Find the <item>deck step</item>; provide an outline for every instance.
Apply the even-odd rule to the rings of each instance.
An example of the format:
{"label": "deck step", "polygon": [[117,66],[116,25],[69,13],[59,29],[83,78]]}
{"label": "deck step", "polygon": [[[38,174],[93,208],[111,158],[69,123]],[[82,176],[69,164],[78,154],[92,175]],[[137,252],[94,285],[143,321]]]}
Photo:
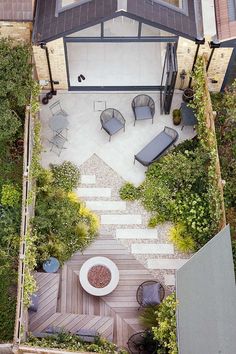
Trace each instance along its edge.
{"label": "deck step", "polygon": [[156,229],[117,229],[116,232],[116,237],[119,239],[157,239],[158,236],[157,231]]}
{"label": "deck step", "polygon": [[127,215],[101,215],[101,224],[104,225],[104,224],[109,225],[111,224],[116,225],[125,225],[136,224],[140,224],[142,223],[142,219],[141,215],[129,214],[125,214]]}
{"label": "deck step", "polygon": [[178,269],[182,267],[188,260],[189,259],[168,259],[161,258],[157,259],[148,259],[147,262],[147,268],[150,269]]}
{"label": "deck step", "polygon": [[82,184],[95,184],[96,182],[96,176],[94,175],[81,175],[80,182]]}
{"label": "deck step", "polygon": [[111,188],[96,188],[90,187],[92,188],[77,188],[77,190],[76,190],[80,198],[81,197],[101,197],[110,198],[111,196]]}
{"label": "deck step", "polygon": [[126,210],[126,202],[120,201],[86,201],[86,206],[90,209],[96,211],[100,211],[107,210],[105,211],[122,210],[120,211]]}
{"label": "deck step", "polygon": [[175,286],[175,275],[173,274],[168,274],[164,275],[164,277],[165,285],[170,286]]}
{"label": "deck step", "polygon": [[172,244],[156,243],[158,244],[149,243],[143,244],[145,243],[140,243],[136,244],[132,244],[131,247],[131,251],[132,253],[141,254],[174,254],[174,248]]}

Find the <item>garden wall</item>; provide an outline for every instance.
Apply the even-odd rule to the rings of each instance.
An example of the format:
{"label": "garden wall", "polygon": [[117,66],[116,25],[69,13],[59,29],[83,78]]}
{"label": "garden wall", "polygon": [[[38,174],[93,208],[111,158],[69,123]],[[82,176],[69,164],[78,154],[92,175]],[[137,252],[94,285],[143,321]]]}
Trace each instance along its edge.
{"label": "garden wall", "polygon": [[0,21],[0,37],[6,37],[4,38],[10,37],[17,41],[23,41],[27,43],[30,43],[31,39],[32,27],[32,23],[30,22],[16,22],[4,21]]}

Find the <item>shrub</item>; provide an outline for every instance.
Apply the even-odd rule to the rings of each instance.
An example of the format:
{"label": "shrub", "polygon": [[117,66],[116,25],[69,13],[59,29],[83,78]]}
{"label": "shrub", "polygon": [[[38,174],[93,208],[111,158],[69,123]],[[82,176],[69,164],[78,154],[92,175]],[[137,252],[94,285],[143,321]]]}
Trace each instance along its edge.
{"label": "shrub", "polygon": [[195,250],[196,246],[195,242],[191,236],[189,235],[187,235],[187,231],[185,226],[184,225],[184,224],[179,223],[172,227],[169,234],[169,238],[170,240],[180,252],[189,253],[187,252],[192,252]]}
{"label": "shrub", "polygon": [[21,126],[21,123],[16,113],[9,108],[9,104],[5,101],[1,99],[0,100],[0,143],[5,142],[12,142],[15,138],[16,134]]}
{"label": "shrub", "polygon": [[13,206],[18,205],[20,198],[21,193],[17,190],[15,186],[10,184],[6,184],[2,186],[2,190],[1,203],[3,206],[15,207]]}
{"label": "shrub", "polygon": [[68,192],[71,191],[78,186],[79,182],[80,174],[78,167],[69,161],[65,161],[60,165],[55,165],[51,164],[50,166],[53,176],[54,180],[53,184],[57,187],[62,189]]}
{"label": "shrub", "polygon": [[135,187],[132,183],[127,182],[121,187],[119,192],[120,194],[121,199],[124,200],[135,201],[133,200],[139,199],[140,195],[140,191],[139,188]]}
{"label": "shrub", "polygon": [[50,336],[43,338],[37,338],[30,336],[26,344],[35,347],[40,347],[58,349],[65,349],[74,352],[79,352],[83,351],[90,352],[94,352],[104,354],[118,354],[116,353],[125,354],[129,354],[124,350],[121,352],[119,351],[116,345],[102,338],[98,337],[97,338],[94,343],[87,343],[82,340],[76,335],[68,333],[62,332],[62,333]]}
{"label": "shrub", "polygon": [[141,323],[144,327],[145,328],[152,329],[152,328],[157,326],[157,318],[156,314],[157,308],[159,305],[155,306],[150,306],[143,309],[143,311],[139,317],[139,319]]}
{"label": "shrub", "polygon": [[155,215],[150,217],[149,221],[148,222],[148,227],[153,228],[154,228],[159,224],[165,222],[166,220],[164,216],[165,215],[161,215],[157,214]]}
{"label": "shrub", "polygon": [[172,114],[173,118],[173,121],[174,125],[179,125],[181,121],[182,117],[181,118],[181,113],[180,109],[174,109]]}

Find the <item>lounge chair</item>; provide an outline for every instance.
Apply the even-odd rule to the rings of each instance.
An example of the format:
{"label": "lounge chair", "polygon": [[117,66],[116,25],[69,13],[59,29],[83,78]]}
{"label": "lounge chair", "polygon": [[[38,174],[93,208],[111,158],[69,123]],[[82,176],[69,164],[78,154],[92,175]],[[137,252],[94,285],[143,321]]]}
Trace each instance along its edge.
{"label": "lounge chair", "polygon": [[135,127],[136,120],[141,120],[152,119],[152,124],[155,112],[155,105],[154,101],[150,96],[143,94],[135,97],[132,102],[132,107],[135,119],[134,121],[134,125]]}
{"label": "lounge chair", "polygon": [[190,107],[184,102],[181,105],[180,112],[181,110],[182,123],[181,121],[182,125],[181,131],[184,127],[185,126],[193,126],[193,129],[197,124],[197,120],[196,115],[194,109]]}
{"label": "lounge chair", "polygon": [[108,108],[101,113],[100,117],[100,121],[102,126],[101,129],[104,129],[109,135],[109,141],[111,140],[111,136],[113,135],[122,129],[125,131],[125,124],[126,122],[124,118],[121,113],[117,110],[112,108]]}
{"label": "lounge chair", "polygon": [[167,127],[165,127],[163,131],[160,133],[149,143],[136,155],[134,157],[134,164],[136,159],[138,161],[143,165],[148,166],[159,159],[165,152],[165,151],[175,143],[178,138],[178,134],[177,131],[171,128]]}

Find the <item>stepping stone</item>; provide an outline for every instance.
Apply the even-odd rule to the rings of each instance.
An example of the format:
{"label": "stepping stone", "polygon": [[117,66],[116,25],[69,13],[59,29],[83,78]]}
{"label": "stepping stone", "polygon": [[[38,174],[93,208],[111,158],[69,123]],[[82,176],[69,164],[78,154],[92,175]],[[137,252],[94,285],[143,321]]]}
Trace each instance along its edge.
{"label": "stepping stone", "polygon": [[118,225],[125,224],[123,225],[136,224],[140,224],[142,223],[142,219],[141,215],[125,214],[127,215],[101,215],[101,224],[114,224]]}
{"label": "stepping stone", "polygon": [[94,175],[81,175],[81,176],[80,180],[81,184],[95,184],[96,182],[96,176]]}
{"label": "stepping stone", "polygon": [[178,269],[182,267],[188,260],[189,259],[165,259],[161,258],[163,259],[148,259],[147,262],[147,268],[150,269]]}
{"label": "stepping stone", "polygon": [[117,229],[116,232],[116,237],[119,239],[157,239],[157,230],[155,229]]}
{"label": "stepping stone", "polygon": [[175,286],[175,275],[171,274],[167,274],[169,275],[164,275],[165,285],[174,286]]}
{"label": "stepping stone", "polygon": [[109,211],[116,210],[125,210],[126,208],[126,202],[120,201],[86,201],[86,206],[90,209],[95,211],[104,210],[111,210]]}
{"label": "stepping stone", "polygon": [[77,192],[79,197],[107,197],[107,198],[111,197],[111,189],[109,188],[77,188]]}
{"label": "stepping stone", "polygon": [[136,244],[132,244],[131,248],[131,252],[133,253],[140,254],[174,254],[174,248],[172,244],[149,244],[140,243]]}

